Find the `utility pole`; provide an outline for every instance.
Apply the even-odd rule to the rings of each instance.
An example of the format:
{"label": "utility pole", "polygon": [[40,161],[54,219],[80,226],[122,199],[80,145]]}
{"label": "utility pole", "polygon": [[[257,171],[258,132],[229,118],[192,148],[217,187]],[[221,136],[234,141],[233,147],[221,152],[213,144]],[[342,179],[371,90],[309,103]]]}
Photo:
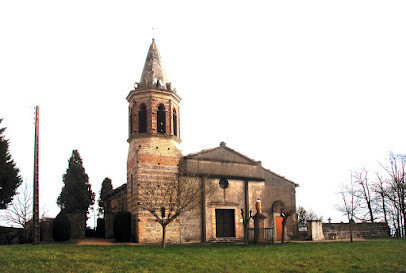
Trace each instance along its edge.
{"label": "utility pole", "polygon": [[39,154],[39,106],[35,106],[35,129],[34,152],[34,160],[33,193],[33,244],[39,244],[40,240],[39,214],[39,162],[38,158]]}

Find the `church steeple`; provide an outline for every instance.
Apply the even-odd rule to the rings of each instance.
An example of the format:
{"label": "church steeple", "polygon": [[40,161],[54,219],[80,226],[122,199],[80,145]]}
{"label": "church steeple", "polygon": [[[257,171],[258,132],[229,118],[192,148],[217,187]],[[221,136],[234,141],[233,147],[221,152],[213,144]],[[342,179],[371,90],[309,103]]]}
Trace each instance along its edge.
{"label": "church steeple", "polygon": [[176,93],[176,89],[172,89],[171,83],[168,82],[166,76],[158,49],[154,39],[153,39],[148,51],[140,82],[135,84],[134,88],[127,97],[129,104],[129,139],[144,137],[152,135],[156,135],[173,138],[176,142],[180,142],[179,109],[179,104],[181,99]]}
{"label": "church steeple", "polygon": [[149,49],[143,70],[139,84],[139,88],[149,88],[169,90],[170,92],[170,85],[167,81],[166,75],[164,70],[159,52],[154,39],[153,39]]}
{"label": "church steeple", "polygon": [[148,185],[159,187],[164,177],[165,183],[172,183],[177,181],[178,177],[179,162],[182,155],[179,145],[181,141],[180,134],[180,103],[181,99],[168,82],[163,68],[161,58],[154,40],[152,40],[144,66],[140,82],[135,84],[134,89],[126,96],[129,103],[129,135],[128,140],[129,146],[127,164],[127,208],[131,215],[131,236],[137,242],[153,242],[154,227],[149,224],[151,219],[149,215],[145,213],[141,206],[143,198],[140,194],[140,185]]}

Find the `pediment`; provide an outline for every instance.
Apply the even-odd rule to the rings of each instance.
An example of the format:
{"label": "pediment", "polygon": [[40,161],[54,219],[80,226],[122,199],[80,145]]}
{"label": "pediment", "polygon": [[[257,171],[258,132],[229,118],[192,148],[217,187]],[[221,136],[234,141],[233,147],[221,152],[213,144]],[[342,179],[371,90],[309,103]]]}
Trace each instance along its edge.
{"label": "pediment", "polygon": [[224,146],[220,146],[212,149],[204,150],[203,151],[185,156],[186,159],[190,158],[191,159],[195,159],[207,161],[234,163],[253,165],[257,165],[259,163],[239,153],[234,150]]}

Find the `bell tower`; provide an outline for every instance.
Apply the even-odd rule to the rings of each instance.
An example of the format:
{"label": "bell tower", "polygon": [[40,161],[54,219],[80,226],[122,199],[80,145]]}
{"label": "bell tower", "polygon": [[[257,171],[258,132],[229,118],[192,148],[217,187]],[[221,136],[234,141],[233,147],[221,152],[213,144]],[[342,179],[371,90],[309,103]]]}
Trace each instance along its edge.
{"label": "bell tower", "polygon": [[[181,142],[179,120],[179,104],[181,99],[168,81],[163,68],[161,58],[153,38],[147,56],[140,81],[134,85],[134,89],[128,94],[127,99],[129,106],[129,148],[127,164],[127,209],[132,214],[131,231],[133,241],[143,243],[156,243],[160,241],[160,225],[152,220],[150,213],[141,209],[138,189],[141,184],[146,183],[152,186],[163,179],[170,180],[178,178],[179,161],[182,156],[179,146]],[[172,234],[168,233],[168,241],[176,241],[177,231]]]}

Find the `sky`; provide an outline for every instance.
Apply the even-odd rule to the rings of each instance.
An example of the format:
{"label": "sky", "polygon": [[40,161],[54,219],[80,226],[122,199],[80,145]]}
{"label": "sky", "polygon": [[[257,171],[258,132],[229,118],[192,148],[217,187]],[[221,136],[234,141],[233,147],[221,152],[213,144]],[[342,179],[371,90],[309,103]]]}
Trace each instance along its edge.
{"label": "sky", "polygon": [[[372,175],[388,157],[390,152],[406,154],[405,100],[406,82],[406,1],[304,1],[7,1],[0,1],[0,109],[1,127],[7,127],[5,134],[10,141],[10,151],[28,187],[32,187],[34,131],[34,106],[40,105],[40,176],[40,207],[52,218],[60,212],[56,200],[63,186],[62,177],[66,171],[73,148],[79,150],[93,190],[98,193],[104,177],[110,177],[115,188],[126,182],[126,164],[128,149],[127,96],[140,77],[151,40],[155,38],[168,79],[182,98],[180,112],[182,151],[186,154],[218,146],[222,140],[231,148],[253,159],[262,161],[263,166],[297,183],[297,204],[335,222],[345,219],[336,209],[340,201],[338,193],[342,184],[349,182],[351,171],[366,167]],[[88,224],[93,225],[92,217]]]}

